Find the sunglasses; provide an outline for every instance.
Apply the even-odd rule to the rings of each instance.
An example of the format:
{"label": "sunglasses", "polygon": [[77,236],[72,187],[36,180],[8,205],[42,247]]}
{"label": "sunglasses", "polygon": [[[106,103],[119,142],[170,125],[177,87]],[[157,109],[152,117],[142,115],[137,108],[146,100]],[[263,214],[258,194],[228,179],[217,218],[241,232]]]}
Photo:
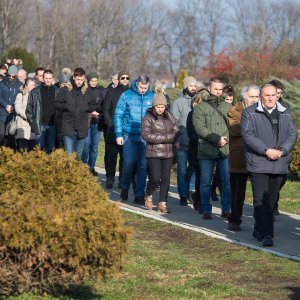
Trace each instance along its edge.
{"label": "sunglasses", "polygon": [[8,74],[8,77],[10,77],[14,78],[16,76],[13,74]]}
{"label": "sunglasses", "polygon": [[120,80],[129,80],[131,78],[128,76],[121,76]]}

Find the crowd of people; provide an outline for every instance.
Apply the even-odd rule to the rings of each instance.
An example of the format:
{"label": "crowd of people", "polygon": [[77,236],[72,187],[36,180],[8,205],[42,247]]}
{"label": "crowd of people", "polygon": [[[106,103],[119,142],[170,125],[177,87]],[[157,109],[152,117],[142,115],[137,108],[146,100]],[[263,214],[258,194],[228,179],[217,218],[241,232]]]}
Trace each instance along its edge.
{"label": "crowd of people", "polygon": [[[291,156],[291,152],[298,136],[289,105],[282,98],[284,88],[279,80],[271,80],[260,87],[252,84],[242,88],[240,101],[233,105],[235,92],[232,86],[224,83],[220,78],[211,78],[207,85],[200,85],[193,76],[184,78],[182,94],[171,103],[162,83],[156,79],[151,89],[149,77],[144,74],[131,81],[129,71],[122,71],[112,74],[111,81],[108,87],[100,87],[97,73],[91,72],[87,74],[83,68],[76,68],[73,73],[69,68],[63,68],[57,82],[51,69],[38,68],[32,76],[28,77],[19,60],[12,60],[11,64],[0,66],[1,79],[0,84],[0,146],[6,145],[18,151],[32,151],[36,145],[48,153],[58,148],[64,148],[67,153],[76,153],[77,159],[88,165],[92,174],[98,176],[95,167],[101,133],[103,133],[105,144],[106,189],[111,189],[115,183],[117,162],[119,156],[119,175],[118,186],[121,191],[119,200],[127,202],[130,186],[134,189],[134,203],[141,205],[151,211],[154,207],[153,193],[159,187],[159,198],[157,210],[163,213],[170,213],[167,203],[172,165],[177,162],[177,182],[180,205],[185,206],[191,201],[195,210],[201,214],[204,220],[212,219],[212,200],[218,200],[215,189],[219,187],[222,210],[221,216],[228,220],[228,230],[241,231],[242,216],[247,180],[250,179],[252,185],[255,222],[253,236],[262,242],[263,246],[273,246],[274,214],[278,213],[279,192],[284,184]],[[193,184],[196,191],[189,192]]]}

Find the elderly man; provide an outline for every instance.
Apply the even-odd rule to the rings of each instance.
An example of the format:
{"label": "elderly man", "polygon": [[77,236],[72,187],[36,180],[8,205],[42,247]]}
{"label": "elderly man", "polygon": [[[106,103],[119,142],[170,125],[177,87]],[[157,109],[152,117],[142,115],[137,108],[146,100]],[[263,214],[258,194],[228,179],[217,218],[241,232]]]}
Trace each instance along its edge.
{"label": "elderly man", "polygon": [[229,132],[229,168],[230,176],[231,198],[231,214],[228,219],[229,222],[228,229],[232,231],[241,231],[240,225],[242,222],[243,207],[245,198],[246,186],[249,174],[246,168],[245,151],[245,145],[242,136],[241,137],[240,125],[243,109],[257,103],[260,98],[260,88],[257,86],[252,84],[243,88],[241,92],[241,98],[239,102],[229,110],[228,114]]}
{"label": "elderly man", "polygon": [[246,146],[246,158],[247,168],[250,173],[250,178],[252,186],[254,202],[254,214],[255,222],[253,235],[258,241],[262,241],[262,245],[266,247],[273,247],[273,233],[274,229],[273,222],[273,212],[285,174],[288,172],[288,168],[291,158],[291,152],[297,140],[298,134],[290,112],[277,101],[277,90],[275,86],[271,84],[266,84],[261,87],[260,94],[261,99],[258,103],[247,108],[243,111],[241,123],[241,133],[244,139]]}
{"label": "elderly man", "polygon": [[19,69],[17,74],[17,78],[18,78],[20,82],[22,82],[23,85],[25,82],[25,80],[27,76],[27,72],[23,69]]}

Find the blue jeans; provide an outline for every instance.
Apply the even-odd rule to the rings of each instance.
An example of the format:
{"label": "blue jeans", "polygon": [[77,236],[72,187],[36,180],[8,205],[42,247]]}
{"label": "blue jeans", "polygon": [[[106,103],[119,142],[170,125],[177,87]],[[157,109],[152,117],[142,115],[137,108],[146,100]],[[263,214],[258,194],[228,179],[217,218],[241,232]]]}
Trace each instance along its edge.
{"label": "blue jeans", "polygon": [[82,155],[82,160],[84,163],[88,163],[90,169],[94,169],[96,162],[98,154],[98,146],[100,141],[101,133],[97,128],[98,124],[94,124],[92,122],[88,130],[88,135],[86,139],[85,140],[84,147]]}
{"label": "blue jeans", "polygon": [[85,139],[83,138],[79,139],[78,136],[78,132],[74,132],[74,133],[73,137],[65,136],[63,136],[64,150],[69,154],[73,154],[71,153],[76,152],[77,158],[79,160],[81,160],[84,144]]}
{"label": "blue jeans", "polygon": [[123,148],[123,163],[121,183],[122,189],[130,189],[130,184],[132,177],[134,168],[136,167],[136,185],[135,196],[145,196],[145,190],[147,174],[146,144],[146,142],[138,135],[132,135],[128,136],[123,136],[124,141]]}
{"label": "blue jeans", "polygon": [[221,193],[221,198],[222,212],[225,213],[230,212],[231,201],[230,186],[228,164],[228,158],[217,158],[215,159],[200,159],[199,164],[201,172],[200,183],[200,192],[201,202],[202,208],[204,213],[211,213],[212,209],[212,206],[210,202],[211,194],[211,190],[213,175],[214,168],[216,164],[219,168],[220,175]]}
{"label": "blue jeans", "polygon": [[56,127],[53,125],[42,125],[40,134],[38,137],[37,142],[41,149],[46,151],[46,153],[50,153],[55,149],[56,133]]}
{"label": "blue jeans", "polygon": [[189,185],[187,175],[188,177],[188,151],[178,150],[177,153],[177,178],[178,192],[180,197],[188,197],[189,191]]}

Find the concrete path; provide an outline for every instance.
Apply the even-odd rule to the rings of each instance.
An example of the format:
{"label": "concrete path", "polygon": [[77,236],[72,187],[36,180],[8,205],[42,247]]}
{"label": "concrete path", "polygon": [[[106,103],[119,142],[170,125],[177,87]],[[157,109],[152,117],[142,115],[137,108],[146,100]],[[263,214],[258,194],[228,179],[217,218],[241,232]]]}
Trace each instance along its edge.
{"label": "concrete path", "polygon": [[[113,190],[107,190],[110,200],[120,203],[121,208],[141,215],[180,226],[195,231],[200,232],[208,236],[216,238],[250,248],[274,254],[283,257],[298,261],[300,262],[300,216],[281,212],[279,216],[276,216],[276,221],[274,224],[274,246],[270,248],[265,248],[261,246],[261,242],[252,237],[254,221],[253,216],[253,209],[252,205],[245,204],[244,209],[242,228],[242,232],[232,232],[227,229],[228,224],[227,221],[220,217],[221,211],[220,202],[212,202],[213,208],[212,220],[203,220],[201,215],[196,212],[191,205],[184,207],[179,205],[179,197],[177,191],[177,187],[173,186],[170,187],[168,202],[168,206],[171,210],[171,214],[162,214],[157,212],[157,206],[151,211],[146,210],[144,206],[140,206],[133,203],[133,194],[130,188],[128,202],[119,202],[120,198],[120,190],[117,189],[117,183],[115,183]],[[105,190],[105,181],[104,170],[99,169],[96,171],[100,172],[99,182]],[[153,199],[155,205],[158,205],[158,192],[155,192]]]}

